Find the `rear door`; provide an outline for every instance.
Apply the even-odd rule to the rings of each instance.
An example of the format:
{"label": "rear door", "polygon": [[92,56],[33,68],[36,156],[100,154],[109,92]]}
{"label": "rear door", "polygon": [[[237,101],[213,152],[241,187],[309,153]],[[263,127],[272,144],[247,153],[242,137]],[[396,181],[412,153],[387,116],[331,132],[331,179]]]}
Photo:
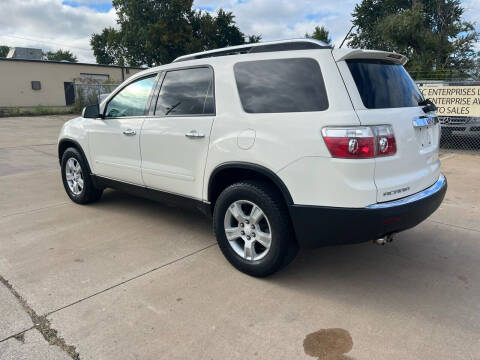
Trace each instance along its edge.
{"label": "rear door", "polygon": [[360,52],[356,51],[349,56],[344,56],[337,61],[357,114],[362,125],[389,125],[393,127],[397,150],[395,155],[375,158],[375,181],[377,188],[377,201],[382,202],[396,199],[416,193],[432,185],[439,178],[440,164],[438,157],[439,137],[439,126],[433,113],[427,114],[422,110],[424,106],[419,106],[419,102],[424,100],[419,90],[402,65],[404,58],[397,54],[378,52]]}
{"label": "rear door", "polygon": [[142,175],[145,186],[164,191],[198,199],[202,199],[203,178],[209,143],[211,129],[215,114],[213,68],[206,66],[170,70],[165,72],[155,108],[155,115],[146,119],[143,125],[141,133]]}

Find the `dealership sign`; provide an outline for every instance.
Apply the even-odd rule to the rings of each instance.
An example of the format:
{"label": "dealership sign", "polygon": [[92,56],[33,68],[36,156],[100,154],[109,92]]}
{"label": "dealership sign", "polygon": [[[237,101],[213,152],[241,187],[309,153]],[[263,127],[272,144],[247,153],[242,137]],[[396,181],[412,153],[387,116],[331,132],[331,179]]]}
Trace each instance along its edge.
{"label": "dealership sign", "polygon": [[419,87],[425,98],[429,99],[438,107],[437,114],[440,116],[455,116],[476,117],[480,117],[480,86],[438,86],[428,85],[426,86],[419,86]]}

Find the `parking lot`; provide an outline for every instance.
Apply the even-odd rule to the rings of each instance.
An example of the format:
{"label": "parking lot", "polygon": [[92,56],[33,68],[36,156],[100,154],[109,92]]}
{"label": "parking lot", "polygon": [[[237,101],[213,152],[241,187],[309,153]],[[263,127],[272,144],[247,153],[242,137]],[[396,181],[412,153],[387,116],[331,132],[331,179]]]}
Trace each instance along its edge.
{"label": "parking lot", "polygon": [[392,244],[382,247],[370,243],[303,251],[288,268],[266,279],[251,278],[239,272],[227,263],[216,244],[210,221],[202,215],[108,190],[100,202],[86,206],[76,205],[67,198],[61,182],[56,145],[59,129],[68,116],[0,118],[0,359],[313,359],[480,359],[480,155],[450,152],[442,154],[442,169],[450,183],[444,203],[432,217],[415,228],[397,235]]}

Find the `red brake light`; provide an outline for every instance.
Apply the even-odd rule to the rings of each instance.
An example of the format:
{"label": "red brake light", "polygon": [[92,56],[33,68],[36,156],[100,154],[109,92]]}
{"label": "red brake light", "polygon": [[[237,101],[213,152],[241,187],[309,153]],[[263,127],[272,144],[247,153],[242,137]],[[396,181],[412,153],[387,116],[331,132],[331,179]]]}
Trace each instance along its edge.
{"label": "red brake light", "polygon": [[388,156],[396,154],[396,145],[395,138],[393,134],[393,129],[388,125],[379,125],[381,126],[350,127],[346,128],[328,127],[321,130],[326,144],[332,156],[336,158],[358,158],[356,159],[372,158],[376,156]]}
{"label": "red brake light", "polygon": [[342,158],[369,158],[374,157],[374,150],[375,146],[373,137],[363,138],[334,137],[333,137],[324,137],[325,141],[333,157]]}

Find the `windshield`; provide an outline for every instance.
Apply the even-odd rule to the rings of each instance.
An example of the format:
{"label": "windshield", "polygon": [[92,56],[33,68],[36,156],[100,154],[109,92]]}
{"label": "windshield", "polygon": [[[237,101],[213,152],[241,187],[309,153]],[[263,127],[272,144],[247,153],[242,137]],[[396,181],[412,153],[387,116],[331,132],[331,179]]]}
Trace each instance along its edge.
{"label": "windshield", "polygon": [[411,107],[418,106],[419,101],[423,101],[423,96],[403,66],[380,60],[359,60],[347,60],[347,63],[355,82],[365,107],[369,109],[390,108]]}

